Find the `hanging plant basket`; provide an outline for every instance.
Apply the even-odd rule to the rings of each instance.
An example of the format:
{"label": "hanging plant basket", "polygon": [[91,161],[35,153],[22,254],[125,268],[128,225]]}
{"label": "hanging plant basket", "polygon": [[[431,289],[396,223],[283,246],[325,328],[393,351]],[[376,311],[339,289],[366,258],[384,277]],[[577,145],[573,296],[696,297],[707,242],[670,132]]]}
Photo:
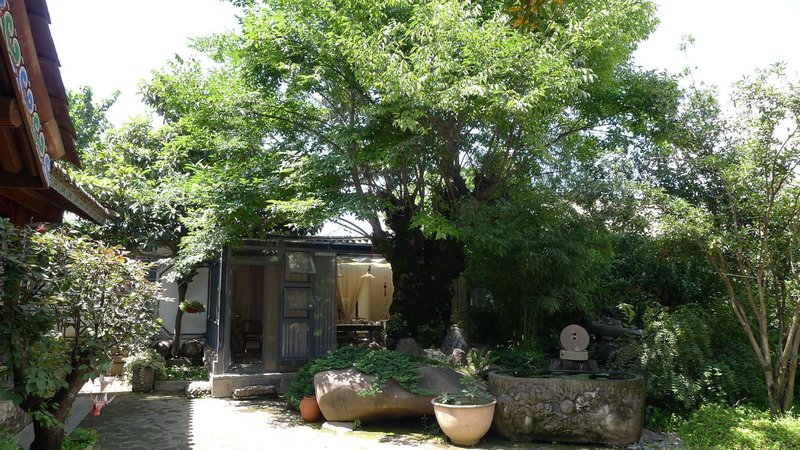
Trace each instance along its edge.
{"label": "hanging plant basket", "polygon": [[185,313],[197,313],[205,311],[205,306],[201,303],[197,301],[191,300],[186,300],[179,305],[179,308]]}

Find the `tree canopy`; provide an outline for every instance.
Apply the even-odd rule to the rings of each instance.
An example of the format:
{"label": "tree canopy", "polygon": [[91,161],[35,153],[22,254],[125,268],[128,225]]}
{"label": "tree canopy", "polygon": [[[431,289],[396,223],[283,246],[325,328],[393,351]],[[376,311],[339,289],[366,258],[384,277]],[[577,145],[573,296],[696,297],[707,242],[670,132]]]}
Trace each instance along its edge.
{"label": "tree canopy", "polygon": [[[405,333],[413,334],[420,325],[449,322],[450,281],[464,270],[464,236],[454,219],[467,201],[486,205],[516,189],[548,188],[566,191],[579,185],[574,175],[609,150],[654,137],[659,115],[675,101],[673,79],[636,69],[629,61],[632,51],[655,28],[654,7],[647,1],[529,2],[519,5],[503,2],[350,0],[341,2],[281,1],[243,2],[242,30],[197,40],[194,46],[214,61],[209,65],[179,58],[157,73],[143,90],[147,102],[171,125],[186,130],[214,154],[192,166],[214,187],[204,200],[225,213],[232,206],[227,187],[265,189],[259,182],[274,180],[284,195],[272,195],[270,217],[285,215],[287,223],[310,227],[349,212],[370,223],[374,247],[391,261],[395,275],[394,316],[405,322]],[[192,219],[197,235],[214,235],[215,221],[228,215],[202,213]],[[268,169],[278,177],[263,176]]]}

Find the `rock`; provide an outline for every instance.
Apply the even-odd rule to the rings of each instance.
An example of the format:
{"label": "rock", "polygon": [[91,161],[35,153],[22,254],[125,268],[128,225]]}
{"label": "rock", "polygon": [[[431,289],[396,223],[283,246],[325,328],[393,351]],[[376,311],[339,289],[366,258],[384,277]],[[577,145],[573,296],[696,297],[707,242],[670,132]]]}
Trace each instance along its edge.
{"label": "rock", "polygon": [[416,341],[412,338],[405,338],[398,341],[397,346],[395,350],[397,353],[410,355],[415,356],[423,356],[423,350]]}
{"label": "rock", "polygon": [[202,355],[203,349],[203,345],[199,341],[195,340],[190,340],[183,343],[181,347],[181,351],[185,357],[190,358],[196,358]]}
{"label": "rock", "polygon": [[322,425],[322,429],[334,431],[340,433],[344,433],[351,432],[355,430],[355,422],[326,422]]}
{"label": "rock", "polygon": [[454,349],[460,349],[466,354],[469,348],[464,332],[456,325],[451,325],[448,330],[440,348],[445,355],[452,355]]}
{"label": "rock", "polygon": [[266,395],[275,394],[275,386],[261,385],[253,385],[251,386],[247,386],[240,388],[234,390],[233,395],[233,399],[238,400],[261,396]]}
{"label": "rock", "polygon": [[196,398],[211,397],[211,381],[195,381],[188,384],[185,391],[188,398]]}
{"label": "rock", "polygon": [[467,361],[466,352],[459,348],[454,348],[450,356],[448,356],[448,362],[455,365],[462,366],[467,366]]}
{"label": "rock", "polygon": [[362,396],[357,394],[371,388],[375,377],[355,369],[333,370],[320,372],[315,375],[315,391],[321,411],[327,421],[351,422],[357,419],[363,422],[421,416],[433,414],[432,398],[444,392],[460,392],[462,374],[452,369],[443,367],[424,366],[420,368],[421,377],[419,382],[420,388],[432,390],[435,395],[427,396],[412,393],[402,388],[394,380],[390,380],[380,394]]}
{"label": "rock", "polygon": [[438,349],[432,348],[430,349],[424,349],[424,353],[427,358],[444,362],[446,362],[447,358],[445,354]]}

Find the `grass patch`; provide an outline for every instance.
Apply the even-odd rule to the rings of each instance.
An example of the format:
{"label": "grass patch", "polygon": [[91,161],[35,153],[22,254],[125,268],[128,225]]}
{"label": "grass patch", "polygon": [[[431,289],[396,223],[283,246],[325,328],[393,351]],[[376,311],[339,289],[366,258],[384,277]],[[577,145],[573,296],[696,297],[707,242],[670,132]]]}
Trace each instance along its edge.
{"label": "grass patch", "polygon": [[66,436],[61,448],[63,450],[83,450],[92,445],[96,446],[98,438],[96,430],[76,428],[67,436]]}
{"label": "grass patch", "polygon": [[11,433],[10,431],[4,428],[0,428],[0,450],[17,450],[19,447],[17,440],[16,435]]}
{"label": "grass patch", "polygon": [[207,368],[203,366],[174,365],[174,366],[166,366],[166,376],[164,379],[168,381],[183,381],[187,380],[192,381],[207,381],[209,377]]}
{"label": "grass patch", "polygon": [[731,407],[717,404],[708,404],[695,411],[679,429],[679,435],[689,449],[731,449],[735,450],[754,449],[779,449],[800,448],[800,419],[793,414],[773,420],[768,413],[750,406]]}

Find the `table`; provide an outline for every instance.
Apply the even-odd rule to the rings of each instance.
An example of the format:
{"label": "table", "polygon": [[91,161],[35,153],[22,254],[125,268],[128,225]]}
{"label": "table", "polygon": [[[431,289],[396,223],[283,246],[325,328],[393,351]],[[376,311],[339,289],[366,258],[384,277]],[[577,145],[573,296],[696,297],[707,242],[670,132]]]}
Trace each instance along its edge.
{"label": "table", "polygon": [[353,343],[354,344],[376,342],[383,345],[383,333],[384,327],[382,322],[380,323],[370,323],[366,324],[356,323],[339,323],[336,325],[337,343],[340,345]]}

